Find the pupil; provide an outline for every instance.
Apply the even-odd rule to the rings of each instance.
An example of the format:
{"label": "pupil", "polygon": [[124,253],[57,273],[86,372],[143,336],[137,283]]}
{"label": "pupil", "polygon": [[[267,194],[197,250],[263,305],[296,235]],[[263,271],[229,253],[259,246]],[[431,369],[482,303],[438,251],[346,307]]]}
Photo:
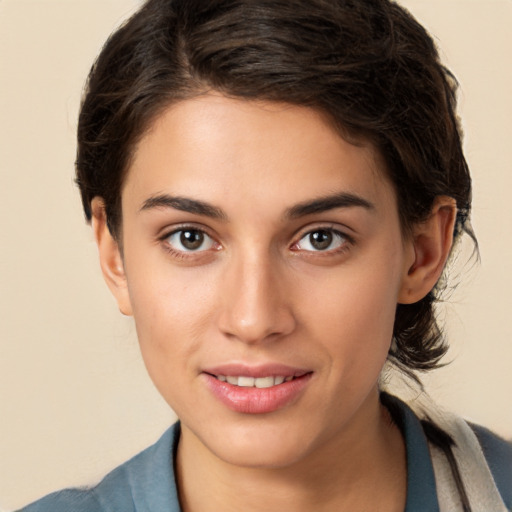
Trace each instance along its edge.
{"label": "pupil", "polygon": [[325,250],[331,245],[333,237],[332,232],[321,230],[310,234],[310,240],[311,244],[315,249],[320,250]]}
{"label": "pupil", "polygon": [[204,240],[204,235],[199,231],[192,231],[184,231],[181,233],[180,240],[181,244],[186,248],[190,250],[194,250],[199,248],[202,244]]}

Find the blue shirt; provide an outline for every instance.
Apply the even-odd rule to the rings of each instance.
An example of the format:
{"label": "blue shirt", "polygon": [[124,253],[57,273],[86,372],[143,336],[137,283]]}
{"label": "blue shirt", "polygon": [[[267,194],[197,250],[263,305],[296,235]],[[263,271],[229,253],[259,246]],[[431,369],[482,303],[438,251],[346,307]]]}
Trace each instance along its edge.
{"label": "blue shirt", "polygon": [[[180,433],[180,426],[177,422],[162,436],[158,442],[111,472],[96,487],[85,489],[71,489],[54,493],[24,508],[19,512],[181,512],[179,503],[174,470],[174,461]],[[390,410],[394,420],[402,431],[405,441],[407,456],[407,496],[405,512],[439,512],[435,479],[427,441],[421,423],[408,406],[396,398],[388,395],[383,395],[383,401]],[[512,509],[512,446],[487,430],[480,427],[473,428],[481,444],[496,482],[507,508]]]}

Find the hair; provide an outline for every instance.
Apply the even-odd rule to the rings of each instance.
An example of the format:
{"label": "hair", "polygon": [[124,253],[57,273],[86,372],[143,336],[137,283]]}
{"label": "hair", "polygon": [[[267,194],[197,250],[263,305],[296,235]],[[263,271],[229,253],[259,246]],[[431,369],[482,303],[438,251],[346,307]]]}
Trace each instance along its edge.
{"label": "hair", "polygon": [[[440,62],[436,46],[427,31],[403,8],[390,0],[148,0],[129,20],[110,36],[89,74],[79,119],[76,171],[86,217],[91,220],[91,200],[96,196],[103,197],[109,230],[121,244],[121,194],[123,183],[138,142],[158,115],[172,104],[214,90],[229,97],[282,102],[314,108],[326,114],[343,137],[352,142],[369,141],[384,158],[387,175],[395,187],[402,230],[406,235],[414,225],[427,219],[436,197],[443,195],[453,197],[458,205],[454,238],[466,231],[474,239],[470,226],[471,182],[461,143],[461,132],[455,112],[457,81]],[[433,311],[437,292],[433,290],[417,303],[397,306],[390,360],[407,371],[432,369],[438,365],[447,348]]]}

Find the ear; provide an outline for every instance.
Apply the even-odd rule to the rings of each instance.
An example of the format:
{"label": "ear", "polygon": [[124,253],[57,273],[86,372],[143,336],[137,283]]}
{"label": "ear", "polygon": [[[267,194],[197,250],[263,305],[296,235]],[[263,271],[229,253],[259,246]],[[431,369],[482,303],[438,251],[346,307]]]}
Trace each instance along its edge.
{"label": "ear", "polygon": [[132,312],[123,260],[118,242],[114,238],[108,228],[104,202],[101,197],[94,197],[91,203],[92,217],[91,221],[96,243],[98,247],[101,269],[105,280],[107,284],[118,304],[120,311],[125,315],[131,316]]}
{"label": "ear", "polygon": [[455,199],[445,196],[438,196],[435,201],[430,215],[427,220],[414,227],[412,237],[409,243],[412,245],[414,255],[412,264],[408,264],[397,302],[404,304],[412,304],[422,299],[432,290],[441,275],[450,252],[453,240],[453,233],[457,210]]}

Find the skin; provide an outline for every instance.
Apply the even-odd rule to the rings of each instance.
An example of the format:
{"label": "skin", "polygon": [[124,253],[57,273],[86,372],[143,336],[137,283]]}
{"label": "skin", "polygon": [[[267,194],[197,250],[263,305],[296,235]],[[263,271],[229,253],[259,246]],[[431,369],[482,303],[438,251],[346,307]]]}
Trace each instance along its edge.
{"label": "skin", "polygon": [[[455,212],[454,201],[438,197],[430,218],[405,239],[400,226],[395,194],[378,153],[368,144],[354,146],[341,138],[318,112],[304,107],[230,99],[212,93],[174,105],[161,114],[139,143],[122,191],[122,250],[107,230],[101,197],[93,201],[93,222],[103,273],[123,313],[134,316],[144,361],[155,385],[182,421],[177,467],[180,497],[184,511],[253,510],[404,510],[406,491],[405,451],[402,436],[379,401],[377,382],[390,346],[396,303],[416,302],[432,288],[440,275],[450,248]],[[276,363],[307,370],[311,375],[303,390],[282,408],[266,414],[250,414],[231,410],[214,396],[205,383],[204,369],[229,363],[251,366]],[[343,194],[353,200],[315,213],[298,208],[321,198]],[[190,251],[179,240],[184,228],[205,233],[202,244]],[[190,207],[168,199],[178,197],[208,203],[212,211],[182,211]],[[332,234],[332,243],[319,251],[311,244],[311,233]]]}

